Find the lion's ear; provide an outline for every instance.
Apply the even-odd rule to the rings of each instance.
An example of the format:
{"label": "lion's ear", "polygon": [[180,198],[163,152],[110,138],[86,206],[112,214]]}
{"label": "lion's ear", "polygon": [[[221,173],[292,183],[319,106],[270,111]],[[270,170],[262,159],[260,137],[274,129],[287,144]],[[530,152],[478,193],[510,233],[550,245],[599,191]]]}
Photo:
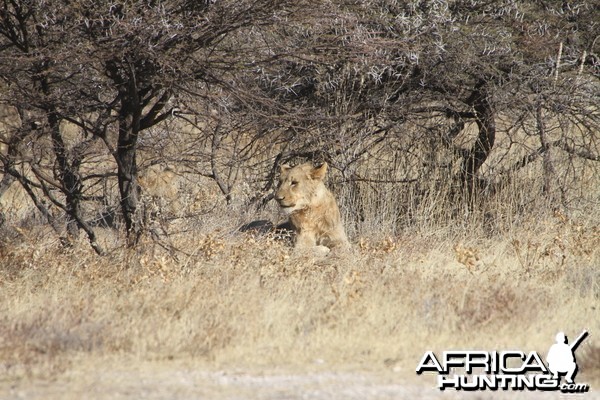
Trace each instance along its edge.
{"label": "lion's ear", "polygon": [[280,166],[280,173],[282,174],[290,170],[292,167],[287,164],[284,164]]}
{"label": "lion's ear", "polygon": [[319,180],[323,180],[327,172],[328,166],[326,162],[321,165],[322,166],[316,167],[314,167],[311,172],[311,178]]}

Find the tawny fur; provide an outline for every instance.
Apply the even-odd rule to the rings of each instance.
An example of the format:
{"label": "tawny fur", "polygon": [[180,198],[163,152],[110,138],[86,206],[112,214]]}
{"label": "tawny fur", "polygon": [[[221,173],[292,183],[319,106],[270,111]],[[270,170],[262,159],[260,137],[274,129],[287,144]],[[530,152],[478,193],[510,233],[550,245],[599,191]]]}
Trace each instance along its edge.
{"label": "tawny fur", "polygon": [[313,167],[311,163],[305,163],[292,168],[286,165],[281,167],[281,173],[280,184],[276,193],[276,199],[283,210],[287,213],[297,235],[295,249],[301,249],[310,248],[316,246],[325,246],[331,249],[336,248],[349,248],[349,243],[341,219],[340,212],[332,193],[326,188],[323,181],[328,167],[326,163],[318,167]]}

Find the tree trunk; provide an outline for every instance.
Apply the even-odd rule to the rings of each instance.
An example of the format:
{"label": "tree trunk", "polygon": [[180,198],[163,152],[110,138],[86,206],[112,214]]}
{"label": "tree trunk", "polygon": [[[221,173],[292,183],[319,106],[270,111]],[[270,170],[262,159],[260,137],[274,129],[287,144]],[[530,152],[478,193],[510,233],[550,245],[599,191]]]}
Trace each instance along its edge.
{"label": "tree trunk", "polygon": [[121,106],[119,112],[118,140],[116,154],[116,158],[118,169],[118,181],[120,193],[120,203],[126,228],[126,232],[129,246],[133,246],[138,242],[141,231],[141,223],[137,212],[138,208],[139,190],[137,179],[137,164],[136,159],[138,134],[140,130],[141,108],[139,96],[134,78],[131,78],[126,85],[126,90],[123,90],[120,95]]}
{"label": "tree trunk", "polygon": [[70,239],[76,239],[79,235],[79,222],[81,210],[80,203],[82,196],[82,189],[83,185],[79,175],[78,167],[74,162],[70,162],[65,144],[60,131],[60,121],[56,113],[52,111],[48,115],[48,119],[53,146],[54,151],[59,169],[58,177],[63,187],[63,191],[65,195],[65,205],[67,217],[67,232]]}
{"label": "tree trunk", "polygon": [[[54,152],[58,166],[57,178],[62,186],[61,190],[65,196],[66,225],[67,229],[68,241],[78,238],[80,225],[78,221],[82,220],[80,203],[82,198],[82,191],[83,185],[80,178],[79,171],[79,163],[72,160],[70,158],[60,130],[60,124],[61,120],[55,107],[52,104],[46,112],[46,117],[49,127]],[[40,79],[41,90],[44,94],[50,96],[52,92],[51,86],[46,77]]]}
{"label": "tree trunk", "polygon": [[473,146],[464,159],[461,168],[461,182],[463,187],[467,192],[470,202],[473,201],[477,184],[477,173],[488,157],[493,147],[495,140],[496,127],[495,122],[495,112],[489,100],[485,82],[482,79],[475,87],[473,92],[466,102],[473,107],[475,114],[475,118],[479,131],[478,136]]}

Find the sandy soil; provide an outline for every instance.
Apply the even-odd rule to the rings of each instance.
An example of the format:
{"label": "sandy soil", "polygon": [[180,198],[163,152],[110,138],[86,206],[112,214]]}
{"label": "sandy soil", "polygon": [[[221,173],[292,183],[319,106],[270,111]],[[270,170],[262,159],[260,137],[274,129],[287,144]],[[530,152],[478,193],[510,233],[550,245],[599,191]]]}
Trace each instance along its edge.
{"label": "sandy soil", "polygon": [[[236,370],[212,370],[192,368],[175,363],[146,363],[114,368],[104,365],[66,372],[58,378],[47,380],[0,381],[0,399],[199,399],[231,400],[240,399],[275,400],[312,399],[316,400],[413,399],[510,399],[514,398],[541,399],[559,399],[572,396],[551,392],[478,392],[470,393],[451,391],[441,392],[435,388],[433,379],[429,376],[410,378],[391,372],[338,371],[292,372],[280,372],[271,369],[267,372],[252,372]],[[576,397],[587,399],[600,399],[600,392],[595,392],[593,386],[590,392]]]}

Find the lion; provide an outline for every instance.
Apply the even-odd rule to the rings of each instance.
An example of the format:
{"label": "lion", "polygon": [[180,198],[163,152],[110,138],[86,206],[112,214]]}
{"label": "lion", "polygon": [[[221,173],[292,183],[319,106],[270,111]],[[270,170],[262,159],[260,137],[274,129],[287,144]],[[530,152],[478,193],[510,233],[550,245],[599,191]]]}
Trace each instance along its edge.
{"label": "lion", "polygon": [[308,249],[318,246],[324,246],[330,249],[349,249],[350,245],[341,220],[340,212],[333,195],[325,186],[323,181],[328,168],[327,162],[316,168],[310,162],[293,167],[286,165],[281,166],[280,183],[274,197],[284,212],[289,216],[289,221],[296,234],[295,245],[296,250]]}

